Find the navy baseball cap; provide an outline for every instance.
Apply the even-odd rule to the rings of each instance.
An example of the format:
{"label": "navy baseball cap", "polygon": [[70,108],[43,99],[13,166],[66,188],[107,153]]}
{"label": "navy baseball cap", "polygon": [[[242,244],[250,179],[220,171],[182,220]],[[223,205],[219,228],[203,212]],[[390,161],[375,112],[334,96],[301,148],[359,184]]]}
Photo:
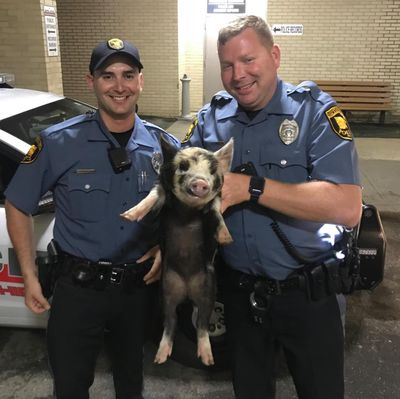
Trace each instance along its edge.
{"label": "navy baseball cap", "polygon": [[118,54],[126,55],[132,59],[133,63],[139,67],[140,70],[144,67],[140,61],[140,57],[138,49],[132,44],[126,41],[117,38],[113,38],[109,40],[100,43],[93,49],[89,66],[89,70],[92,75],[107,59],[113,55]]}

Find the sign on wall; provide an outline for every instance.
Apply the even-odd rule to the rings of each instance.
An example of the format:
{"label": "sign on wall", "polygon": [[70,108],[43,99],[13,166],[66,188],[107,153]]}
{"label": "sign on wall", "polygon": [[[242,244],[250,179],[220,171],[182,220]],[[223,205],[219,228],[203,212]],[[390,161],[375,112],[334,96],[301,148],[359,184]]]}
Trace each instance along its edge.
{"label": "sign on wall", "polygon": [[58,43],[57,19],[55,7],[49,6],[44,6],[44,17],[46,36],[46,40],[47,46],[48,56],[59,56]]}
{"label": "sign on wall", "polygon": [[207,0],[207,14],[218,14],[237,13],[235,14],[245,13],[246,4],[246,0]]}
{"label": "sign on wall", "polygon": [[297,35],[295,36],[303,35],[304,31],[304,28],[302,24],[273,24],[271,28],[274,35]]}

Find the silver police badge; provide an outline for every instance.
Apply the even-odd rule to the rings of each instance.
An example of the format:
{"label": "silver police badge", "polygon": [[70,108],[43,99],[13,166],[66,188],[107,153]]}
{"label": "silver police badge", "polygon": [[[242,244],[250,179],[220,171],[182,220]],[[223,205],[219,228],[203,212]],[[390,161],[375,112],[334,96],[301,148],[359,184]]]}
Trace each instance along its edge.
{"label": "silver police badge", "polygon": [[295,120],[291,120],[285,119],[281,124],[279,128],[279,136],[281,140],[284,144],[288,145],[292,143],[297,139],[299,132],[299,128],[297,123]]}
{"label": "silver police badge", "polygon": [[158,175],[159,175],[161,166],[162,166],[163,160],[162,154],[159,152],[154,152],[152,156],[151,161],[153,168]]}

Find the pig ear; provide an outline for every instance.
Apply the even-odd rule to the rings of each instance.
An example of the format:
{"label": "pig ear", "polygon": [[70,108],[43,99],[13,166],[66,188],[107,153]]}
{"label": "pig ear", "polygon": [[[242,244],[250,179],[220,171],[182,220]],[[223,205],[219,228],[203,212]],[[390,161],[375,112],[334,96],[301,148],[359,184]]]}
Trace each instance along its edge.
{"label": "pig ear", "polygon": [[164,136],[165,135],[161,135],[160,141],[163,157],[163,161],[164,163],[169,161],[172,160],[178,151],[178,149],[171,144],[170,143]]}
{"label": "pig ear", "polygon": [[223,174],[230,171],[231,163],[233,158],[234,142],[233,138],[231,138],[222,148],[214,153],[215,157],[217,158],[221,166]]}

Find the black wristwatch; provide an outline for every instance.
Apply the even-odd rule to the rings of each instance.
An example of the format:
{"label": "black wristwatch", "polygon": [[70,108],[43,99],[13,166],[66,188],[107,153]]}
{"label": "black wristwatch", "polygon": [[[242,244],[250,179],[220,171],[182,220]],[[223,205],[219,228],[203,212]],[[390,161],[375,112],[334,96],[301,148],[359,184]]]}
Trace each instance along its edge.
{"label": "black wristwatch", "polygon": [[249,187],[248,192],[249,190],[250,196],[250,201],[256,203],[257,203],[259,198],[264,191],[265,184],[265,180],[263,177],[257,176],[251,176]]}

